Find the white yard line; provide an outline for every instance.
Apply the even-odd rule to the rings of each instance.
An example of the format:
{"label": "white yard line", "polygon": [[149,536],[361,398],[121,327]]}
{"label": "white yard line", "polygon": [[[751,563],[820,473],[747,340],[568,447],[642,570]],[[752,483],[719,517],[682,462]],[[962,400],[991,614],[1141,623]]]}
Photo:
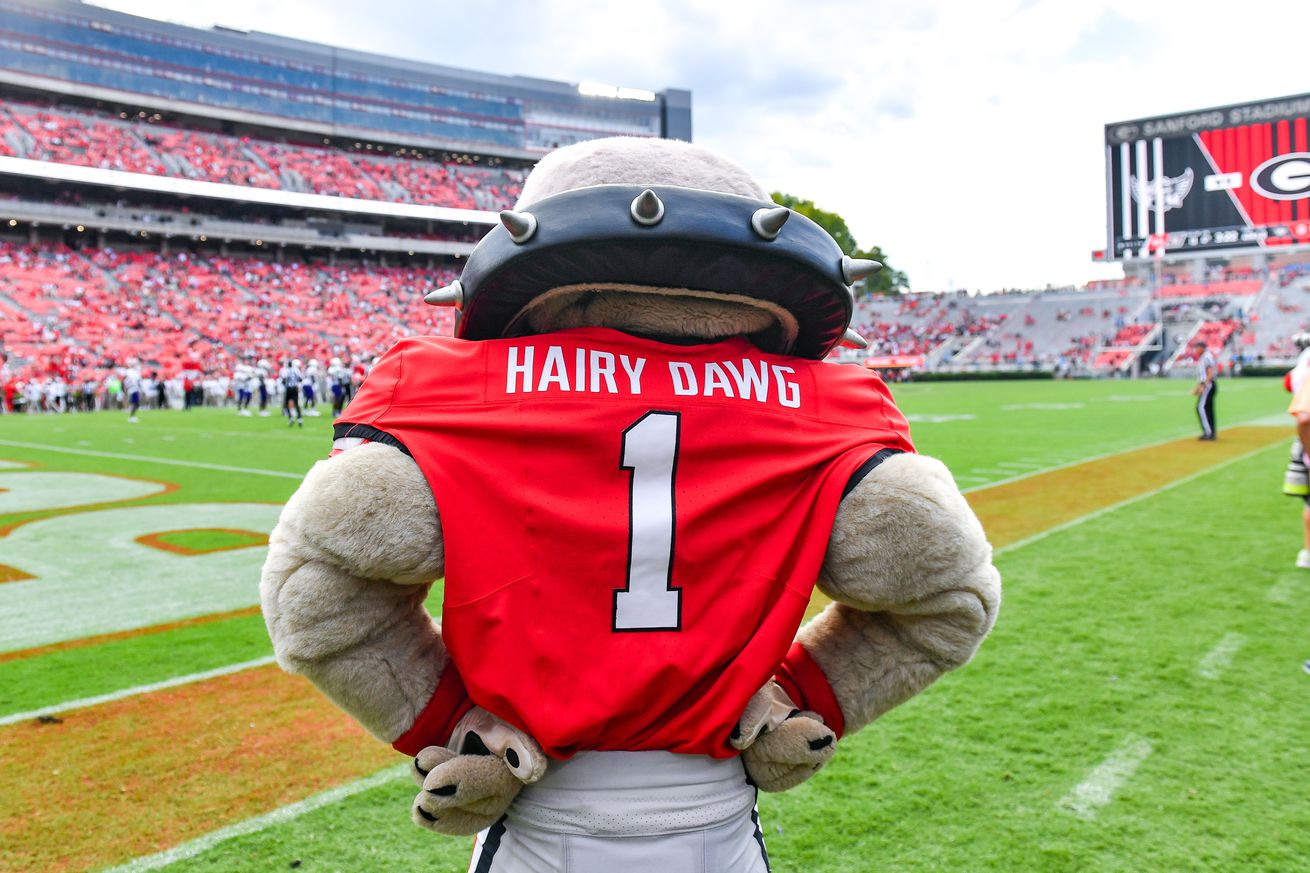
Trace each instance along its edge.
{"label": "white yard line", "polygon": [[1058,806],[1086,821],[1094,820],[1098,811],[1112,800],[1116,791],[1128,780],[1154,750],[1150,740],[1131,734],[1066,795],[1057,802]]}
{"label": "white yard line", "polygon": [[141,857],[122,865],[111,868],[102,873],[136,873],[140,871],[155,870],[198,855],[228,840],[262,831],[363,792],[406,777],[411,767],[409,762],[393,766],[367,777],[333,788],[292,804],[278,808],[268,813],[248,819],[155,854]]}
{"label": "white yard line", "polygon": [[1277,581],[1269,590],[1266,596],[1267,601],[1284,605],[1291,605],[1293,601],[1293,596],[1301,584],[1301,574],[1310,572],[1299,568],[1297,574],[1285,576]]}
{"label": "white yard line", "polygon": [[1113,504],[1055,526],[1043,530],[1028,537],[1001,547],[995,550],[994,554],[998,556],[1024,547],[1052,535],[1176,488],[1278,446],[1278,444],[1270,444],[1247,452],[1167,483],[1159,487],[1133,496]]}
{"label": "white yard line", "polygon": [[11,714],[0,717],[0,727],[46,716],[52,716],[74,710],[115,701],[134,696],[220,677],[275,663],[275,657],[270,655],[253,660],[232,664],[206,671],[175,677],[158,682],[122,689],[101,695],[62,702],[30,711]]}
{"label": "white yard line", "polygon": [[[231,839],[264,830],[406,775],[410,765],[406,763],[222,829],[156,854],[139,858],[102,873],[128,873],[158,869],[195,856]],[[1131,735],[1057,804],[1085,820],[1093,820],[1099,808],[1110,802],[1114,794],[1153,751],[1151,742]],[[996,554],[1019,548],[1055,532],[1069,528],[1186,483],[1252,456],[1271,447],[1265,446],[1240,455],[1143,494],[1138,495],[996,550]],[[1171,437],[1161,441],[1018,476],[1006,481],[1014,481],[1076,464],[1173,441],[1179,437]],[[154,689],[148,686],[107,695],[104,699],[115,699]],[[210,677],[202,674],[157,684],[161,687]],[[257,661],[210,673],[216,676],[257,665]],[[44,713],[37,711],[9,719],[31,718]],[[992,487],[1006,482],[995,482],[982,487]],[[273,662],[270,656],[263,663]]]}
{"label": "white yard line", "polygon": [[291,472],[232,466],[162,458],[151,456],[78,449],[15,441],[0,440],[1,445],[68,454],[126,460],[132,460],[158,464],[231,472],[244,473],[301,480],[306,476],[304,472],[295,473]]}
{"label": "white yard line", "polygon": [[[0,726],[106,702],[233,673],[275,662],[272,655],[260,659],[231,665],[213,670],[174,678],[157,683],[119,690],[108,694],[57,704],[37,710],[0,717]],[[1265,446],[1248,452],[1159,487],[1071,520],[995,550],[995,555],[999,556],[1038,541],[1052,534],[1068,529],[1179,486],[1243,460],[1269,448]]]}
{"label": "white yard line", "polygon": [[1209,680],[1217,680],[1232,663],[1235,656],[1245,643],[1246,639],[1242,634],[1230,632],[1223,637],[1200,661],[1198,667],[1198,674],[1203,678]]}

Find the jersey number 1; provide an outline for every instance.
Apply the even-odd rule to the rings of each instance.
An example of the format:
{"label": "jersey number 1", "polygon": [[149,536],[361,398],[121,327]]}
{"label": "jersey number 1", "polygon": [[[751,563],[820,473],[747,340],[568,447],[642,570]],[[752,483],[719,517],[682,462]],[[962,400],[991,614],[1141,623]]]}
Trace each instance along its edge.
{"label": "jersey number 1", "polygon": [[675,500],[674,489],[680,433],[680,413],[650,411],[623,431],[621,468],[631,472],[629,510],[629,546],[626,587],[614,592],[613,631],[675,631],[681,628],[681,589],[673,587],[671,579],[675,530]]}

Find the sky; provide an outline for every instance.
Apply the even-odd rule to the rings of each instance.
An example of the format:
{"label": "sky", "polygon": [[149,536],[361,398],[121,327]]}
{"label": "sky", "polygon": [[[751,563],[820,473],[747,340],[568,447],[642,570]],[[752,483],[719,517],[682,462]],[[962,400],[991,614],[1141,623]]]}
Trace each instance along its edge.
{"label": "sky", "polygon": [[219,24],[468,69],[647,89],[686,88],[693,93],[693,141],[721,152],[750,170],[768,189],[785,191],[842,215],[862,246],[880,245],[892,266],[908,273],[913,290],[994,290],[1068,285],[1122,275],[1118,266],[1092,263],[1091,252],[1106,246],[1104,124],[1116,121],[1310,92],[1304,47],[1310,28],[1310,3],[1191,0],[900,0],[751,0],[612,2],[605,0],[389,0],[384,4],[344,0],[230,0],[205,4],[160,0],[96,0],[99,6],[199,26]]}

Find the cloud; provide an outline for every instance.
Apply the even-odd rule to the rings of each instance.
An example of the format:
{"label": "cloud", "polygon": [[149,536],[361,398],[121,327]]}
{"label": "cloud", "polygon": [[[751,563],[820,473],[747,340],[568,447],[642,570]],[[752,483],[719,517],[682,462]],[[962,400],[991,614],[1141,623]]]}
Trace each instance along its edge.
{"label": "cloud", "polygon": [[1271,29],[1287,35],[1310,30],[1310,4],[1282,5],[1275,14],[1211,0],[1103,0],[1076,4],[1061,0],[922,0],[913,4],[880,0],[718,0],[714,2],[610,3],[579,0],[507,0],[497,3],[395,0],[379,8],[349,0],[226,0],[220,7],[163,0],[110,0],[113,5],[160,16],[217,15],[226,24],[463,68],[575,82],[589,80],[645,88],[684,87],[692,90],[695,138],[744,164],[770,188],[789,191],[842,214],[861,243],[880,245],[919,288],[1035,287],[1074,282],[1116,271],[1090,264],[1090,250],[1105,246],[1103,126],[1106,122],[1274,96],[1301,88],[1306,78],[1299,52],[1269,49]]}

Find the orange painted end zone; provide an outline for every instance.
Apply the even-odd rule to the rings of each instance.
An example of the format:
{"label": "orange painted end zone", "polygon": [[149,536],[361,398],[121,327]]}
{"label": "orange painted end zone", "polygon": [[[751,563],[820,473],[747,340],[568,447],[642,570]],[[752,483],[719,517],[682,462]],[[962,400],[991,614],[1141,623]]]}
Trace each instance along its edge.
{"label": "orange painted end zone", "polygon": [[[1155,489],[1249,451],[1289,440],[1290,429],[1263,427],[1235,427],[1223,431],[1215,442],[1199,441],[1191,438],[1134,450],[994,486],[981,488],[965,496],[978,517],[994,548],[1002,547]],[[816,614],[831,601],[816,589],[806,614],[807,618]]]}
{"label": "orange painted end zone", "polygon": [[370,737],[302,679],[265,667],[60,715],[57,723],[26,722],[0,729],[0,844],[6,847],[0,869],[64,871],[92,869],[162,850],[239,820],[371,773],[400,759],[388,746]]}
{"label": "orange painted end zone", "polygon": [[11,582],[27,580],[35,578],[31,575],[11,566],[0,564],[0,584]]}

